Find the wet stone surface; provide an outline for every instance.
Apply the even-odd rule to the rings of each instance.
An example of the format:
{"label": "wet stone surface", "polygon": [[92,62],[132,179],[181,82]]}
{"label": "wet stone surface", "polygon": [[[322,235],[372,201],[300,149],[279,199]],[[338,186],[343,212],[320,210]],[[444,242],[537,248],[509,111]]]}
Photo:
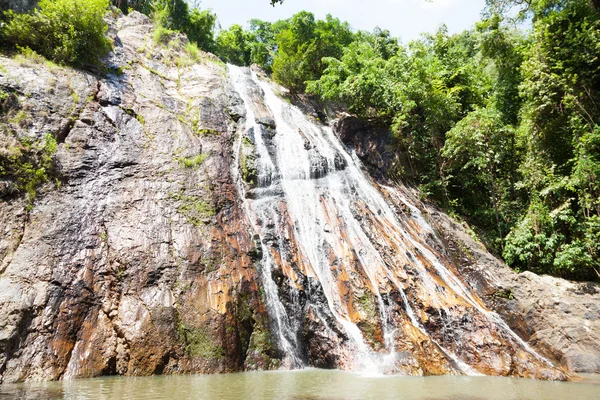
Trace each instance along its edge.
{"label": "wet stone surface", "polygon": [[110,31],[118,46],[105,63],[121,68],[123,73],[103,76],[0,57],[0,89],[14,93],[25,118],[19,123],[9,121],[0,134],[3,151],[25,137],[39,141],[49,132],[57,141],[58,182],[46,182],[31,203],[8,177],[0,183],[0,382],[77,378],[110,374],[140,375],[297,368],[307,366],[410,375],[473,374],[505,375],[557,380],[567,378],[563,370],[600,371],[599,287],[529,274],[514,274],[469,237],[465,229],[437,210],[423,204],[404,186],[387,187],[382,170],[389,166],[385,135],[357,135],[375,130],[352,118],[334,124],[336,132],[282,100],[261,72],[225,66],[209,53],[190,63],[185,48],[186,38],[175,33],[168,48],[154,45],[152,21],[136,12],[110,21]]}

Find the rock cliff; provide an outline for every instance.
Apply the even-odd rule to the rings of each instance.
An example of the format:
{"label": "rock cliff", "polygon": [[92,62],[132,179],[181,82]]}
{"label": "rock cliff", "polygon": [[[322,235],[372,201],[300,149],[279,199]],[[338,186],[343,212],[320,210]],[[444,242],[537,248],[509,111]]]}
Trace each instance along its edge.
{"label": "rock cliff", "polygon": [[[436,231],[430,239],[438,251],[453,260],[464,282],[481,297],[487,308],[496,311],[520,337],[527,341],[542,354],[554,361],[568,371],[586,373],[600,373],[600,285],[592,282],[573,282],[549,276],[539,276],[530,272],[516,273],[486,250],[484,245],[475,239],[471,229],[466,223],[454,220],[431,204],[422,203],[417,192],[402,186],[402,191],[419,210]],[[389,173],[399,156],[390,149],[391,139],[388,131],[350,116],[346,116],[335,122],[335,129],[341,140],[354,150],[371,174],[378,182],[390,184],[394,179]]]}
{"label": "rock cliff", "polygon": [[[108,73],[101,76],[56,66],[34,58],[0,56],[0,156],[21,163],[25,178],[5,176],[0,181],[0,382],[88,377],[113,374],[138,375],[197,372],[210,373],[295,366],[289,352],[297,352],[296,362],[323,367],[348,367],[351,339],[325,306],[328,294],[294,241],[294,224],[285,205],[274,200],[284,224],[261,218],[261,197],[281,198],[280,174],[274,170],[268,173],[257,149],[257,135],[266,140],[265,154],[273,154],[272,138],[282,129],[261,100],[251,107],[254,119],[247,115],[248,103],[265,95],[257,86],[241,98],[225,65],[212,55],[186,50],[187,38],[174,33],[164,44],[154,40],[152,21],[137,12],[111,19],[109,33],[114,42],[114,51],[105,61]],[[600,372],[600,290],[597,285],[572,283],[531,274],[514,274],[467,234],[465,228],[436,209],[418,202],[408,188],[386,189],[385,170],[388,165],[385,137],[371,141],[359,124],[339,124],[337,133],[359,155],[381,185],[374,183],[408,226],[415,226],[410,214],[419,211],[437,230],[419,233],[428,250],[434,249],[453,265],[477,300],[453,300],[452,290],[439,276],[434,281],[454,310],[446,315],[423,286],[419,270],[410,268],[395,275],[409,295],[404,299],[394,285],[365,282],[368,272],[360,270],[362,251],[345,248],[345,259],[335,259],[335,248],[323,252],[338,269],[342,303],[375,352],[386,349],[385,327],[377,321],[377,315],[390,310],[389,324],[401,326],[395,345],[399,350],[393,363],[395,372],[426,374],[465,372],[442,347],[451,348],[477,370],[492,374],[562,378],[562,372],[542,363],[505,332],[479,315],[469,320],[469,312],[480,303],[502,315],[510,326],[539,352],[572,371]],[[332,153],[331,166],[308,132],[299,131],[300,146],[310,154],[310,179],[319,179],[347,168],[350,159]],[[281,298],[279,306],[299,327],[293,339],[274,318],[272,290]],[[398,255],[382,244],[385,263],[422,258],[419,253]],[[333,215],[323,230],[330,239],[334,228],[349,234],[341,217]],[[378,219],[365,206],[352,209],[353,216],[366,224]],[[460,335],[443,327],[453,314],[459,326],[478,328]],[[408,300],[424,308],[409,319]],[[383,226],[372,231],[373,237],[387,243]],[[417,205],[411,212],[395,193]],[[56,152],[47,149],[48,135],[56,142]],[[487,341],[478,330],[485,328],[494,340]],[[289,348],[283,345],[287,339],[301,342]],[[493,355],[474,357],[481,349]],[[252,118],[260,127],[247,129]],[[417,326],[432,332],[429,339]],[[273,269],[265,272],[266,258]]]}
{"label": "rock cliff", "polygon": [[262,319],[251,252],[254,246],[240,210],[230,172],[232,133],[243,109],[236,108],[237,97],[230,91],[224,64],[207,53],[196,57],[185,52],[186,37],[172,36],[168,47],[153,42],[151,21],[137,12],[110,23],[116,50],[106,62],[111,72],[104,78],[22,57],[0,58],[0,89],[13,101],[2,109],[2,151],[9,154],[42,141],[50,133],[58,143],[53,174],[33,199],[10,190],[16,183],[4,178],[0,210],[0,375],[3,382],[42,378],[53,379],[114,374],[143,375],[195,371],[218,372],[242,370],[250,344],[256,342],[254,324]]}

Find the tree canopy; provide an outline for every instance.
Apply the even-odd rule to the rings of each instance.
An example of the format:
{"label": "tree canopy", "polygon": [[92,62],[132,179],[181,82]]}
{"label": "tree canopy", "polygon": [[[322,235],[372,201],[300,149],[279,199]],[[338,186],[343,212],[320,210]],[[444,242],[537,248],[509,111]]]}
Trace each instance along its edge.
{"label": "tree canopy", "polygon": [[[600,266],[600,130],[598,123],[600,108],[600,19],[597,0],[488,0],[485,16],[473,29],[450,36],[445,27],[403,46],[386,31],[353,32],[347,24],[329,16],[324,20],[316,20],[312,13],[302,12],[273,25],[255,20],[250,31],[260,29],[260,41],[248,34],[246,48],[261,47],[264,57],[245,58],[272,70],[274,79],[295,93],[307,92],[323,100],[345,104],[352,113],[390,127],[400,161],[388,175],[419,186],[423,195],[449,211],[465,218],[488,247],[514,267],[579,279],[599,279]],[[515,8],[519,10],[516,19],[531,18],[533,28],[528,32],[517,29],[513,18],[504,17],[502,13]]]}
{"label": "tree canopy", "polygon": [[40,0],[37,8],[28,13],[17,14],[11,10],[5,12],[4,17],[7,22],[0,25],[0,38],[5,45],[32,50],[55,62],[83,67],[97,65],[100,57],[104,56],[110,49],[110,44],[106,36],[107,26],[103,19],[108,5],[108,0]]}
{"label": "tree canopy", "polygon": [[[600,279],[600,43],[600,0],[488,0],[483,19],[470,30],[450,35],[445,27],[403,45],[386,30],[353,31],[349,24],[329,15],[321,20],[305,10],[277,23],[251,19],[247,28],[236,24],[215,34],[216,15],[184,0],[111,0],[126,13],[135,10],[154,16],[159,31],[181,31],[204,51],[213,51],[226,62],[239,65],[259,64],[293,94],[306,93],[322,101],[345,105],[348,111],[388,128],[399,160],[388,173],[388,179],[399,179],[419,187],[422,195],[469,223],[488,248],[518,270],[530,270],[578,279]],[[39,53],[57,62],[82,67],[94,63],[110,49],[103,18],[109,0],[41,0],[38,9],[25,14],[3,13],[2,44]],[[531,28],[523,31],[517,22],[530,18]]]}

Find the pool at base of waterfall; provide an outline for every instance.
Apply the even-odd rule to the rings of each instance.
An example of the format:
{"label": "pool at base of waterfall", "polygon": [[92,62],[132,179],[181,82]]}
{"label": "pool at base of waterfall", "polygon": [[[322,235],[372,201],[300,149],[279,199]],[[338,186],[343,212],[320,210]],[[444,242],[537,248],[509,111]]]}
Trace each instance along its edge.
{"label": "pool at base of waterfall", "polygon": [[442,376],[430,377],[386,376],[375,377],[335,370],[306,369],[293,371],[257,372],[215,375],[193,375],[138,377],[107,377],[67,381],[0,385],[0,398],[41,400],[68,399],[86,400],[101,399],[105,400],[186,399],[226,400],[241,399],[333,399],[375,399],[480,400],[563,399],[574,400],[599,399],[600,395],[600,375],[583,375],[576,378],[577,382],[550,382],[525,379],[494,377]]}

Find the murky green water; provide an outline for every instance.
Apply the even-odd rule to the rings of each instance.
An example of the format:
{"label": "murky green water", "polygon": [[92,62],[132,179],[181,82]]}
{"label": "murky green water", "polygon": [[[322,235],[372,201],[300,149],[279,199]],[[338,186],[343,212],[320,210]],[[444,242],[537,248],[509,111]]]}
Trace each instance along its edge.
{"label": "murky green water", "polygon": [[115,377],[61,382],[36,383],[0,386],[0,399],[96,399],[100,400],[165,399],[319,399],[424,399],[431,400],[452,399],[461,400],[492,399],[504,400],[537,399],[600,400],[600,376],[588,376],[578,383],[563,383],[507,378],[477,377],[366,377],[348,372],[316,370],[304,370],[291,372],[263,372],[220,375],[197,375],[132,378]]}

